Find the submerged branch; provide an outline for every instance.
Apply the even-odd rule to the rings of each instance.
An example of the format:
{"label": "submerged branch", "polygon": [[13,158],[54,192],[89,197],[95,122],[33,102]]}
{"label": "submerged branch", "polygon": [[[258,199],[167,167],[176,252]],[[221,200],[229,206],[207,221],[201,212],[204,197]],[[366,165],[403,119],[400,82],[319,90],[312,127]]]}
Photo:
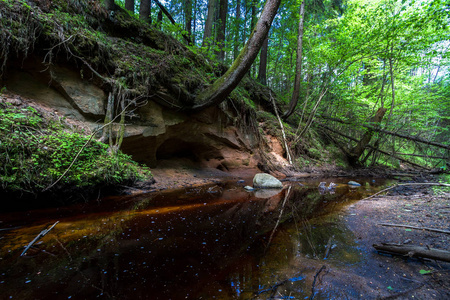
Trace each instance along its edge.
{"label": "submerged branch", "polygon": [[424,227],[416,226],[405,225],[399,224],[381,223],[377,224],[383,226],[396,227],[400,227],[413,229],[430,231],[435,232],[447,234],[450,234],[450,231],[446,230],[437,229],[433,228]]}
{"label": "submerged branch", "polygon": [[43,237],[55,227],[59,222],[60,221],[56,221],[49,229],[45,229],[40,232],[27,246],[23,252],[22,252],[20,256],[24,256],[27,251],[40,239]]}
{"label": "submerged branch", "polygon": [[374,197],[382,193],[397,187],[400,186],[407,186],[422,185],[441,186],[450,187],[450,184],[438,183],[408,183],[404,184],[397,184],[393,186],[382,190],[368,197],[361,199],[362,200],[366,200]]}

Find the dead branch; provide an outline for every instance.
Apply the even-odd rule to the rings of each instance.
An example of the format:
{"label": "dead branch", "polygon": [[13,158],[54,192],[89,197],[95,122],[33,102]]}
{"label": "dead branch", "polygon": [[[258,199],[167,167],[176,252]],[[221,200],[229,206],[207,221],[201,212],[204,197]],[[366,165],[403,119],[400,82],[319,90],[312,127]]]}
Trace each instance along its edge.
{"label": "dead branch", "polygon": [[322,271],[322,270],[326,269],[326,267],[324,264],[315,275],[314,278],[312,285],[311,294],[309,298],[309,300],[312,300],[314,298],[315,294],[315,288],[316,280],[319,275]]}
{"label": "dead branch", "polygon": [[81,153],[84,149],[90,142],[97,132],[110,125],[111,124],[120,116],[126,111],[131,104],[134,104],[134,101],[130,101],[126,107],[124,108],[122,112],[117,115],[108,123],[100,127],[95,130],[94,131],[84,145],[83,145],[74,158],[71,163],[60,177],[54,182],[50,185],[45,188],[40,192],[42,192],[46,191],[56,185],[67,173],[71,168]]}
{"label": "dead branch", "polygon": [[406,183],[404,184],[397,184],[393,186],[382,190],[368,197],[361,199],[362,200],[366,200],[375,197],[375,196],[392,189],[399,186],[409,186],[424,185],[439,186],[443,186],[450,187],[450,184],[438,183]]}
{"label": "dead branch", "polygon": [[[391,153],[386,152],[370,145],[366,145],[366,147],[372,149],[381,153],[385,155],[390,156],[398,160],[416,167],[424,169],[429,170],[429,169],[425,167],[397,156]],[[316,122],[320,127],[344,137],[352,141],[359,142],[358,140],[345,134],[331,128],[319,122]],[[345,151],[347,155],[351,152],[347,150]]]}
{"label": "dead branch", "polygon": [[[415,141],[421,143],[434,146],[436,147],[445,149],[450,150],[450,145],[446,145],[439,143],[431,141],[426,140],[422,138],[394,132],[373,126],[372,125],[362,124],[361,126],[371,129],[371,130],[395,136],[409,140]],[[347,121],[327,116],[321,115],[319,117],[323,119],[325,119],[337,122],[348,125],[357,125],[353,123],[348,121]]]}
{"label": "dead branch", "polygon": [[435,249],[428,247],[423,247],[411,245],[405,245],[389,243],[383,243],[379,244],[373,244],[373,246],[377,251],[384,252],[392,253],[405,256],[417,258],[426,258],[435,260],[439,260],[447,262],[450,262],[450,251],[443,250],[439,249]]}
{"label": "dead branch", "polygon": [[332,240],[334,236],[330,237],[327,244],[326,251],[324,257],[324,259],[328,259],[327,258],[331,249],[332,244]]}
{"label": "dead branch", "polygon": [[43,237],[55,227],[59,222],[60,221],[56,221],[49,229],[45,229],[40,232],[27,246],[23,252],[22,252],[20,256],[24,256],[27,251],[40,239]]}
{"label": "dead branch", "polygon": [[377,224],[383,226],[396,227],[400,227],[413,229],[430,231],[435,232],[447,234],[450,234],[450,231],[446,230],[432,228],[426,227],[415,226],[398,224],[382,223]]}
{"label": "dead branch", "polygon": [[270,98],[272,101],[272,102],[276,116],[278,119],[282,133],[283,138],[285,146],[287,157],[290,164],[292,165],[293,163],[292,159],[287,142],[283,124],[279,115],[278,112],[274,98],[272,96],[271,92],[269,92],[270,96]]}

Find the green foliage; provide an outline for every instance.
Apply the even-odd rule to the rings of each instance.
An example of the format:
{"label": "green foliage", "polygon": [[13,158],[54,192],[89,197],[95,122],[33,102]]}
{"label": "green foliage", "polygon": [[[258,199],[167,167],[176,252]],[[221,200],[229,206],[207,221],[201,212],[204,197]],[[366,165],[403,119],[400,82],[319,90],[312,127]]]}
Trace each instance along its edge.
{"label": "green foliage", "polygon": [[151,179],[151,172],[146,168],[140,167],[128,156],[120,152],[113,156],[109,152],[107,145],[94,140],[87,143],[88,137],[82,134],[67,130],[60,123],[50,122],[44,118],[32,107],[20,108],[7,105],[0,108],[0,163],[1,167],[0,174],[0,180],[3,189],[11,191],[25,191],[37,193],[57,180],[69,167],[78,152],[83,149],[73,165],[55,188],[63,186],[85,186],[108,185],[139,180]]}

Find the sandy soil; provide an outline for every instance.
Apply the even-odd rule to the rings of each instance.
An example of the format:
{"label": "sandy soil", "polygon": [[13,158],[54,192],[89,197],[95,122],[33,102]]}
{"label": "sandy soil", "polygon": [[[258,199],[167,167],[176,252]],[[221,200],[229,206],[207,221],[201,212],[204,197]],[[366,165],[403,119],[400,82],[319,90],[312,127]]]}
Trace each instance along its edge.
{"label": "sandy soil", "polygon": [[340,267],[330,262],[322,263],[314,262],[310,265],[316,273],[323,264],[326,268],[317,276],[315,287],[318,299],[325,299],[329,296],[346,299],[450,299],[450,263],[438,261],[424,260],[378,253],[371,245],[386,242],[430,247],[450,251],[450,235],[422,230],[385,226],[381,226],[380,223],[389,223],[449,230],[450,190],[438,190],[428,187],[397,187],[386,195],[359,201],[352,205],[348,206],[338,213],[338,217],[353,233],[356,238],[357,248],[365,259],[358,267]]}

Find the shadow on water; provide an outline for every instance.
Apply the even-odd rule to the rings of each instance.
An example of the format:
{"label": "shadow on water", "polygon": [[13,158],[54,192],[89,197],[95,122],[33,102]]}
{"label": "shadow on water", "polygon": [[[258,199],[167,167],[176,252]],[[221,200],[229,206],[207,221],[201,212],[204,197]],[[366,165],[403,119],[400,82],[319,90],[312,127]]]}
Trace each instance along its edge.
{"label": "shadow on water", "polygon": [[[345,266],[358,263],[361,257],[350,231],[329,214],[339,208],[378,190],[382,182],[361,179],[363,187],[353,188],[339,183],[334,193],[327,192],[320,194],[317,188],[318,182],[310,182],[303,185],[296,182],[286,183],[284,189],[272,194],[247,192],[238,184],[227,184],[174,192],[111,199],[98,204],[75,206],[69,209],[56,209],[8,214],[0,214],[1,227],[13,229],[0,231],[0,288],[3,292],[1,297],[25,299],[85,299],[89,298],[146,299],[266,299],[276,292],[296,299],[308,297],[311,293],[311,277],[317,265],[304,262],[309,258],[323,258],[329,238],[333,237],[331,248],[339,244],[327,260]],[[58,225],[30,249],[24,257],[19,256],[27,244],[48,224],[53,224],[57,219]]]}

